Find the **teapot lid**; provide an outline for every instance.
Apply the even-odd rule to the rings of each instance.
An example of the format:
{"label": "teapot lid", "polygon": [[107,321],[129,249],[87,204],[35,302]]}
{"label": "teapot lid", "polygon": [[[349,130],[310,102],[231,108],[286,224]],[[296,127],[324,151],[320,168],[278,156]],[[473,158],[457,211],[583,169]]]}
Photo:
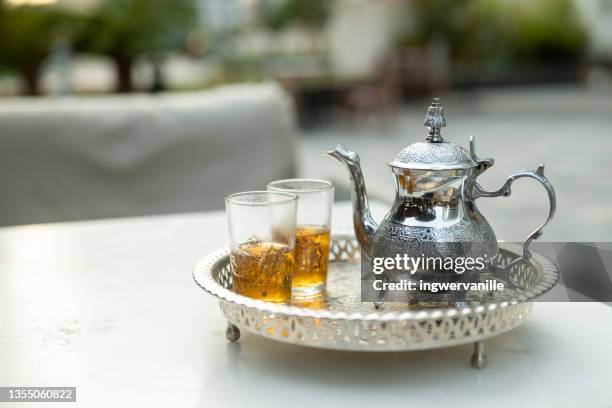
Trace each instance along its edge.
{"label": "teapot lid", "polygon": [[388,163],[389,166],[401,169],[434,170],[466,169],[476,167],[479,165],[470,152],[462,147],[450,142],[444,141],[441,135],[441,128],[446,126],[446,121],[444,115],[444,109],[440,102],[440,98],[434,98],[428,110],[424,124],[429,130],[429,134],[425,142],[417,142],[406,147],[398,153],[394,160]]}

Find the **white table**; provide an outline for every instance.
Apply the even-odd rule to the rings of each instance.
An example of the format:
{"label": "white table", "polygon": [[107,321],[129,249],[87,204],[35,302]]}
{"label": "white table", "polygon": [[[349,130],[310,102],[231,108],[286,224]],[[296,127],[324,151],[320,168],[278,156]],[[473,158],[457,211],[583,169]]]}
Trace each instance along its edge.
{"label": "white table", "polygon": [[[612,309],[600,304],[537,304],[527,323],[507,334],[486,342],[490,365],[482,371],[469,367],[470,345],[433,351],[387,354],[338,352],[304,348],[277,343],[245,333],[238,344],[229,344],[224,335],[226,325],[214,299],[197,288],[191,278],[192,267],[202,255],[225,244],[227,238],[224,213],[208,213],[41,225],[0,229],[0,386],[77,386],[77,406],[96,407],[127,406],[159,407],[274,406],[281,403],[304,406],[463,406],[610,406],[612,402],[612,350]],[[340,228],[350,226],[350,214],[346,205],[336,208],[334,222]]]}

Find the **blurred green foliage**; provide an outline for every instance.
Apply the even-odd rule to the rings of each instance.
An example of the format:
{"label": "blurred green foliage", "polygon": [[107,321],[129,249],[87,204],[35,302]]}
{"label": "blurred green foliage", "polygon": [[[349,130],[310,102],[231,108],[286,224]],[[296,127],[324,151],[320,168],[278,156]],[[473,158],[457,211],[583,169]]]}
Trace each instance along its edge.
{"label": "blurred green foliage", "polygon": [[17,72],[22,77],[25,87],[24,94],[34,95],[39,92],[39,76],[42,65],[55,43],[60,37],[66,38],[71,36],[75,27],[76,17],[59,9],[45,7],[27,6],[11,7],[0,1],[0,64]]}
{"label": "blurred green foliage", "polygon": [[144,55],[150,55],[158,57],[166,51],[184,48],[187,38],[198,26],[198,10],[194,0],[104,0],[91,14],[84,18],[75,43],[76,48],[82,51],[107,55],[115,61],[117,72],[118,82],[117,91],[122,92],[130,92],[133,88],[131,74],[132,68],[135,58]]}
{"label": "blurred green foliage", "polygon": [[58,39],[67,40],[76,51],[106,55],[113,59],[116,66],[118,80],[117,91],[128,92],[133,89],[131,73],[134,61],[138,56],[149,55],[159,59],[166,51],[183,49],[190,34],[194,32],[199,25],[199,13],[195,0],[104,0],[93,10],[86,14],[78,14],[53,6],[12,6],[0,0],[0,64],[14,70],[20,74],[26,85],[24,93],[35,94],[39,93],[38,79],[42,65]]}
{"label": "blurred green foliage", "polygon": [[[115,62],[118,81],[116,90],[129,93],[133,88],[131,71],[136,58],[148,55],[157,66],[167,51],[184,49],[190,42],[192,47],[205,47],[195,39],[195,32],[202,34],[199,18],[198,0],[100,0],[98,6],[84,14],[75,14],[54,6],[9,6],[5,0],[0,0],[0,71],[10,70],[19,73],[25,85],[24,93],[38,94],[38,81],[41,68],[59,39],[68,42],[75,51],[106,55]],[[441,42],[447,44],[452,61],[511,70],[513,65],[524,62],[532,63],[554,63],[558,61],[579,61],[586,51],[588,40],[587,33],[573,0],[402,0],[406,3],[408,30],[399,40],[399,44],[422,47]],[[334,0],[260,0],[258,7],[259,22],[269,30],[277,32],[297,25],[308,30],[312,37],[312,44],[316,45],[316,34],[325,27],[331,16]],[[244,56],[236,55],[230,41],[219,37],[215,43],[230,62],[241,60]],[[253,63],[234,63],[241,69]],[[235,32],[223,34],[233,36]]]}
{"label": "blurred green foliage", "polygon": [[575,60],[580,58],[586,50],[588,39],[587,34],[573,0],[537,0],[516,2],[493,0],[407,0],[406,10],[413,17],[414,27],[400,38],[400,45],[425,46],[433,42],[442,40],[448,44],[451,58],[456,61],[519,61],[548,62],[559,60]]}
{"label": "blurred green foliage", "polygon": [[333,0],[271,0],[263,1],[260,5],[260,20],[265,27],[272,31],[281,31],[293,25],[300,25],[309,29],[320,29],[324,27],[330,16],[333,4]]}
{"label": "blurred green foliage", "polygon": [[86,51],[124,57],[133,57],[144,54],[183,48],[187,35],[198,26],[198,13],[194,0],[106,0],[85,19],[79,35],[78,45]]}
{"label": "blurred green foliage", "polygon": [[527,58],[548,61],[569,58],[575,59],[581,57],[586,49],[588,39],[586,31],[582,23],[572,0],[540,0],[533,3],[531,7],[526,7],[522,9],[520,14],[515,17],[514,25],[516,29],[514,35],[513,50],[517,58]]}

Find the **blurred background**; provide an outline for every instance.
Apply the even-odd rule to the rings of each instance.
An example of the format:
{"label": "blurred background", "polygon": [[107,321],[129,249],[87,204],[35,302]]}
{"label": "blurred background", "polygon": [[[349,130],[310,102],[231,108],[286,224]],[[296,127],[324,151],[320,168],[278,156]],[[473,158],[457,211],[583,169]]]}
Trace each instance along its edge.
{"label": "blurred background", "polygon": [[[512,171],[547,165],[547,174],[558,191],[559,211],[545,239],[603,241],[612,239],[612,156],[612,0],[51,0],[0,0],[0,225],[7,225],[222,209],[224,195],[241,190],[260,189],[271,179],[295,176],[329,178],[337,184],[337,200],[349,200],[349,179],[343,168],[320,154],[341,142],[360,154],[370,196],[383,207],[394,199],[394,185],[385,163],[406,145],[426,138],[423,121],[431,96],[441,96],[447,115],[446,139],[467,147],[468,135],[475,135],[480,156],[494,156],[497,164],[481,177],[483,186],[496,190]],[[502,239],[519,240],[544,217],[547,206],[545,193],[529,182],[514,184],[512,198],[484,199],[479,205]]]}

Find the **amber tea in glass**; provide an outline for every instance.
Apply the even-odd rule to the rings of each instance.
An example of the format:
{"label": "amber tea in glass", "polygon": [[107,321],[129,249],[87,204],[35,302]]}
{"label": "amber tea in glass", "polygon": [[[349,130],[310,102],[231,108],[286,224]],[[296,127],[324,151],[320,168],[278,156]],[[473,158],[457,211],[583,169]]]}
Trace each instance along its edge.
{"label": "amber tea in glass", "polygon": [[241,295],[274,303],[288,303],[291,298],[292,279],[295,268],[295,231],[297,198],[294,194],[257,191],[231,195],[226,198],[226,206],[230,237],[230,260],[233,282],[233,290]]}
{"label": "amber tea in glass", "polygon": [[295,247],[295,272],[293,276],[292,295],[294,299],[307,298],[320,295],[325,286],[327,277],[329,254],[331,218],[331,208],[333,201],[334,187],[332,183],[324,180],[304,179],[277,180],[268,185],[269,191],[294,193],[298,196],[297,221]]}
{"label": "amber tea in glass", "polygon": [[249,297],[276,303],[285,303],[291,296],[291,290],[292,276],[295,265],[293,251],[286,245],[270,242],[254,242],[240,245],[237,249],[231,252],[230,259],[233,277],[233,288],[239,294]]}
{"label": "amber tea in glass", "polygon": [[304,288],[315,287],[325,283],[327,274],[330,234],[329,228],[313,226],[300,226],[296,228],[296,240],[295,249],[296,269],[293,278],[293,285],[297,288]]}

